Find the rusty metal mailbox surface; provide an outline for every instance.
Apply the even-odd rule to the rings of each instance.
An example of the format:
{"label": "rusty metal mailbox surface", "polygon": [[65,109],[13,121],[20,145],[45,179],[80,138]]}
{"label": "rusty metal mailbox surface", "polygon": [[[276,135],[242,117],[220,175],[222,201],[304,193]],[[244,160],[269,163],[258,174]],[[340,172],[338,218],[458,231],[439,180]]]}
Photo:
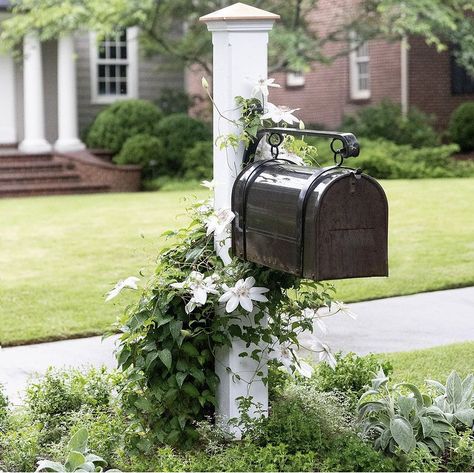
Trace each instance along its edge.
{"label": "rusty metal mailbox surface", "polygon": [[315,168],[294,165],[284,160],[273,159],[253,162],[240,173],[234,185],[232,197],[232,208],[235,214],[232,231],[232,245],[234,255],[256,263],[314,280],[339,279],[388,275],[388,208],[386,196],[380,185],[371,177],[353,169],[341,167]]}

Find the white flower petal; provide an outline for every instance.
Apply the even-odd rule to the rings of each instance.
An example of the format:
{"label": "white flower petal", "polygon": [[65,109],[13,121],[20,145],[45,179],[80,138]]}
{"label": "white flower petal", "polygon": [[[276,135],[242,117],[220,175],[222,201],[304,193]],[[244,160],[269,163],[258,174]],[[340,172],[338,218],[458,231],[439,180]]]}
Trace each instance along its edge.
{"label": "white flower petal", "polygon": [[253,304],[251,298],[242,296],[239,298],[240,304],[243,308],[249,312],[252,312],[253,308]]}
{"label": "white flower petal", "polygon": [[238,306],[239,304],[239,297],[236,295],[232,295],[228,301],[226,305],[226,312],[229,313],[233,312]]}
{"label": "white flower petal", "polygon": [[268,298],[265,296],[261,294],[258,294],[250,293],[250,299],[261,302],[268,302]]}
{"label": "white flower petal", "polygon": [[311,365],[310,365],[306,362],[302,360],[298,360],[296,367],[297,371],[303,376],[307,378],[311,378],[312,375],[314,370],[313,369]]}

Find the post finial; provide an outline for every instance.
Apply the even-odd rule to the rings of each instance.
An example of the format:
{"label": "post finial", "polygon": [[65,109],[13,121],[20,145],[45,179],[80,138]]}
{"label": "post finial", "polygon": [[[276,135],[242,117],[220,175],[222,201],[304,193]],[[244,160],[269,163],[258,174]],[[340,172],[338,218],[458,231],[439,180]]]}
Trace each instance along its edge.
{"label": "post finial", "polygon": [[254,20],[270,20],[275,21],[280,19],[280,15],[276,14],[239,2],[232,5],[216,11],[201,17],[200,21],[205,23],[215,21],[224,21],[247,20],[245,21]]}

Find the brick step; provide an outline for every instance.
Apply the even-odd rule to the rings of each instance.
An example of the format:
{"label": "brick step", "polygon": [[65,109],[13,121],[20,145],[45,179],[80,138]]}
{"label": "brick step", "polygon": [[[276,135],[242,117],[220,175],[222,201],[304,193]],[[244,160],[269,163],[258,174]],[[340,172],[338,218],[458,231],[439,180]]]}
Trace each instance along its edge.
{"label": "brick step", "polygon": [[[2,162],[0,158],[0,174],[13,173],[37,173],[44,172],[48,173],[54,171],[60,171],[64,169],[64,165],[60,163],[52,161],[37,161],[21,160],[17,160],[13,162]],[[75,166],[71,166],[72,169]]]}
{"label": "brick step", "polygon": [[72,171],[61,171],[43,172],[31,172],[25,173],[21,172],[13,173],[8,173],[2,174],[0,171],[0,187],[4,184],[39,183],[80,182],[80,176],[76,173]]}
{"label": "brick step", "polygon": [[16,184],[0,185],[0,197],[13,197],[24,196],[47,195],[72,194],[97,193],[109,191],[109,187],[102,185],[92,185],[81,183],[45,183],[41,184],[29,183],[24,183],[22,184]]}
{"label": "brick step", "polygon": [[43,162],[47,162],[52,161],[52,154],[25,154],[12,151],[6,151],[0,150],[0,163],[6,163],[26,161]]}

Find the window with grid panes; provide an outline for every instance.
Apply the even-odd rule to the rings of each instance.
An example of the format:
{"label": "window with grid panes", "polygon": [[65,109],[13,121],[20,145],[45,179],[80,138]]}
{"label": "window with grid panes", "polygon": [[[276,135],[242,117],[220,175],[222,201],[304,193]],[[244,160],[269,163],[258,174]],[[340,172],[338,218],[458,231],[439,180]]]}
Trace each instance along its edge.
{"label": "window with grid panes", "polygon": [[119,33],[113,36],[108,37],[98,43],[97,74],[97,91],[98,95],[127,95],[127,73],[128,65],[127,42],[127,34],[125,29]]}
{"label": "window with grid panes", "polygon": [[370,76],[369,63],[370,61],[368,44],[367,42],[363,42],[357,45],[357,38],[353,37],[354,48],[350,54],[350,73],[351,95],[351,99],[366,99],[370,98]]}
{"label": "window with grid panes", "polygon": [[91,43],[91,64],[92,98],[92,102],[103,103],[112,102],[117,99],[124,98],[131,98],[136,96],[136,66],[137,32],[136,28],[129,28],[106,37],[102,39],[97,37],[92,32]]}

